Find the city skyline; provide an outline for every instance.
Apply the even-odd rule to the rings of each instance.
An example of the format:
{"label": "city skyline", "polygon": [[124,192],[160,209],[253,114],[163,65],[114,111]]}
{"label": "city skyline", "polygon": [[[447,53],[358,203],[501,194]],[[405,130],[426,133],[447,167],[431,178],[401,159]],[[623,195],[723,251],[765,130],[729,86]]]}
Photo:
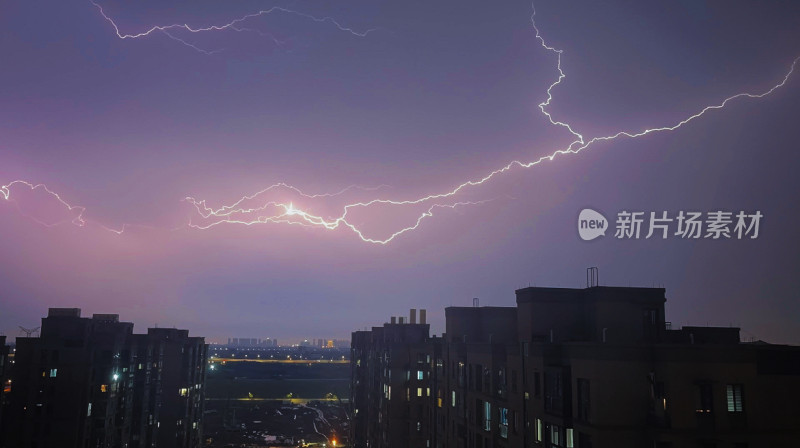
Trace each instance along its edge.
{"label": "city skyline", "polygon": [[[53,1],[46,9],[15,1],[0,22],[9,37],[0,42],[0,53],[10,68],[0,71],[0,186],[0,232],[2,303],[0,330],[13,340],[20,326],[32,327],[50,307],[79,307],[90,313],[118,313],[142,327],[167,322],[219,342],[235,335],[293,341],[322,336],[339,339],[407,308],[428,308],[433,333],[443,332],[446,305],[512,305],[515,289],[531,285],[580,287],[587,267],[598,266],[602,284],[667,287],[675,325],[741,326],[743,338],[780,343],[800,343],[794,282],[797,209],[796,147],[799,81],[791,69],[800,52],[795,7],[738,3],[655,5],[537,3],[534,27],[531,4],[426,3],[277,6],[269,10],[255,2],[160,5]],[[619,239],[610,232],[593,242],[579,239],[577,216],[586,207],[603,213],[613,227],[618,213],[743,212],[762,215],[758,238],[688,239],[680,237]],[[439,202],[347,208],[345,204],[384,199],[406,202],[453,190],[467,180],[481,179],[512,161],[546,161],[526,170],[518,166]],[[278,184],[244,205],[264,208],[263,225],[237,225],[201,216],[229,205]],[[691,119],[673,131],[598,141],[579,155],[547,156],[573,142],[673,126]],[[16,179],[44,185],[62,201],[40,188],[32,192]],[[418,222],[387,244],[368,244],[364,238],[381,242]]]}

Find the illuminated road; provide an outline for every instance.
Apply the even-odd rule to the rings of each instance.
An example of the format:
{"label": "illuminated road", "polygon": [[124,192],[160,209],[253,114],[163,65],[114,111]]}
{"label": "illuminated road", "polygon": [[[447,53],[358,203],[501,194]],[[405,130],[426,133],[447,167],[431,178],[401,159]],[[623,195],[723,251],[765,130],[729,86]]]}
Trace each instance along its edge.
{"label": "illuminated road", "polygon": [[220,358],[212,357],[209,362],[224,364],[230,362],[249,362],[266,363],[289,364],[348,364],[351,362],[346,359],[324,360],[283,359],[246,358]]}

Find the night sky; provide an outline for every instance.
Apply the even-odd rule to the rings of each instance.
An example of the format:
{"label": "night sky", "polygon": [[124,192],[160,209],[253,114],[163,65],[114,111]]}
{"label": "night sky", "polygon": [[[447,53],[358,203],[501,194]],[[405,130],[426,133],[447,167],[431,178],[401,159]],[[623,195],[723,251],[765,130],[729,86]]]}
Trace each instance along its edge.
{"label": "night sky", "polygon": [[[525,169],[518,166],[453,194],[412,203],[345,207],[374,200],[409,201],[449,192],[467,181],[476,181],[513,161],[531,162],[565,148],[577,138],[565,126],[553,125],[539,107],[558,78],[558,55],[537,41],[530,3],[461,1],[190,1],[98,2],[78,0],[43,1],[5,0],[0,8],[0,181],[10,198],[0,197],[0,332],[17,337],[18,326],[35,327],[49,307],[81,307],[85,313],[117,313],[141,332],[151,325],[185,328],[214,342],[231,337],[274,337],[286,342],[315,338],[348,338],[351,331],[382,323],[413,308],[426,308],[435,334],[444,330],[444,306],[456,305],[514,306],[514,289],[530,286],[585,287],[585,268],[598,266],[601,285],[666,287],[668,320],[677,325],[740,325],[743,338],[800,344],[800,230],[800,146],[800,65],[782,86],[763,98],[736,98],[672,131],[604,141]],[[545,110],[586,139],[671,126],[738,93],[762,94],[783,81],[800,51],[800,5],[794,2],[606,2],[538,1],[535,22],[547,46],[561,50],[562,78]],[[644,239],[616,239],[612,233],[587,243],[578,237],[577,214],[586,207],[601,211],[614,227],[617,212],[760,211],[763,215],[758,239]],[[207,214],[279,183],[286,183],[239,203],[241,211],[214,217]],[[41,188],[32,190],[16,180],[45,185],[65,203]]]}

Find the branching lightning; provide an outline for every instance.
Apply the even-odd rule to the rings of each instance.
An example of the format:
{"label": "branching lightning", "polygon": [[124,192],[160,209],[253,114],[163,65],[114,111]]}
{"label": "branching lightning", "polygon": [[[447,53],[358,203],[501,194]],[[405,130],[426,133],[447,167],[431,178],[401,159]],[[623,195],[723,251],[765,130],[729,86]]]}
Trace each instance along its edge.
{"label": "branching lightning", "polygon": [[370,33],[378,30],[378,28],[371,28],[364,31],[357,31],[350,27],[343,25],[331,17],[320,17],[286,8],[276,6],[245,15],[220,25],[213,25],[202,27],[193,27],[187,24],[155,25],[145,31],[134,33],[123,33],[115,21],[106,13],[101,5],[92,0],[90,2],[97,8],[104,19],[112,25],[118,38],[123,39],[136,39],[146,37],[157,32],[161,32],[170,38],[194,50],[207,55],[218,53],[223,50],[215,50],[211,51],[200,48],[170,33],[170,31],[185,31],[191,33],[197,33],[230,30],[241,32],[246,31],[255,32],[263,36],[269,37],[277,46],[283,43],[271,35],[252,28],[247,28],[240,26],[246,21],[275,13],[281,13],[293,15],[319,23],[330,23],[340,31],[345,32],[357,37],[365,37]]}
{"label": "branching lightning", "polygon": [[218,53],[222,51],[222,49],[208,51],[197,46],[171,34],[166,30],[161,30],[163,34],[164,34],[171,39],[176,41],[197,51],[203,54],[208,55],[212,55]]}
{"label": "branching lightning", "polygon": [[[231,204],[216,208],[209,207],[205,201],[187,197],[183,200],[193,207],[198,223],[190,219],[186,227],[199,230],[205,230],[225,224],[253,225],[258,224],[287,224],[335,230],[341,227],[350,230],[363,242],[386,245],[402,234],[418,229],[425,219],[433,216],[434,210],[443,208],[454,209],[462,206],[483,204],[488,201],[475,201],[455,200],[455,196],[468,188],[481,186],[497,176],[516,168],[531,168],[563,155],[576,154],[598,143],[624,138],[632,139],[661,132],[674,131],[712,111],[722,109],[732,101],[742,98],[759,99],[769,95],[786,84],[793,73],[800,57],[794,59],[784,77],[769,89],[759,93],[737,93],[716,104],[704,107],[697,112],[674,123],[637,131],[620,131],[609,135],[586,138],[567,122],[557,120],[547,111],[553,99],[552,92],[566,77],[561,64],[563,51],[549,45],[542,36],[536,24],[536,13],[534,8],[531,19],[536,39],[544,50],[556,55],[558,77],[546,90],[547,98],[537,106],[552,125],[566,129],[574,138],[568,145],[549,154],[530,161],[514,160],[480,177],[462,182],[446,191],[415,198],[400,200],[380,198],[347,203],[338,206],[340,214],[326,217],[308,207],[297,207],[287,196],[300,200],[331,200],[342,197],[353,190],[374,191],[385,188],[385,184],[372,188],[351,186],[334,193],[308,194],[289,184],[277,183],[248,196],[244,196]],[[156,26],[138,34],[123,34],[97,3],[92,2],[107,21],[111,23],[120,39],[139,38],[159,31],[201,52],[207,52],[169,34],[169,30],[183,30],[193,33],[231,29],[235,31],[259,31],[239,26],[246,20],[278,11],[293,14],[319,22],[330,22],[339,29],[363,38],[375,28],[360,33],[343,26],[329,17],[319,18],[283,8],[275,7],[247,15],[223,25],[195,28],[185,25]],[[419,207],[411,224],[394,231],[382,238],[367,235],[364,229],[347,218],[353,209],[364,209],[378,205],[389,206]],[[17,184],[33,189],[41,188],[56,199],[71,212],[75,210],[77,214],[71,223],[81,226],[85,224],[83,207],[71,205],[46,187],[19,180],[0,187],[0,192],[7,201],[11,197],[10,187]],[[120,234],[126,229],[125,225],[119,230],[107,229]]]}
{"label": "branching lightning", "polygon": [[[17,185],[32,191],[43,191],[52,198],[64,207],[69,214],[75,214],[69,222],[82,228],[86,223],[83,217],[85,211],[85,207],[72,205],[68,203],[57,193],[51,190],[45,184],[35,184],[22,180],[16,180],[4,185],[0,186],[0,193],[6,201],[11,201],[11,188]],[[49,222],[45,222],[32,216],[27,216],[38,223],[47,227],[53,227],[64,223],[67,221]]]}

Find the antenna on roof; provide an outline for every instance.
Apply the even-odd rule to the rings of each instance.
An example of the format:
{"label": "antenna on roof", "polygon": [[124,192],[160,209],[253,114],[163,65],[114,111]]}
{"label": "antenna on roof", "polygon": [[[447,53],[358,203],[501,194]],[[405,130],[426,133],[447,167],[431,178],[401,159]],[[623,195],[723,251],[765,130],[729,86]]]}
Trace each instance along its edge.
{"label": "antenna on roof", "polygon": [[19,325],[20,331],[26,335],[26,337],[31,337],[33,333],[38,333],[40,329],[40,327],[31,328],[27,328],[20,326]]}
{"label": "antenna on roof", "polygon": [[587,284],[587,288],[599,286],[599,272],[597,267],[588,267],[586,275]]}
{"label": "antenna on roof", "polygon": [[473,307],[477,308],[478,306],[479,308],[479,298],[475,297],[477,298],[473,298]]}

